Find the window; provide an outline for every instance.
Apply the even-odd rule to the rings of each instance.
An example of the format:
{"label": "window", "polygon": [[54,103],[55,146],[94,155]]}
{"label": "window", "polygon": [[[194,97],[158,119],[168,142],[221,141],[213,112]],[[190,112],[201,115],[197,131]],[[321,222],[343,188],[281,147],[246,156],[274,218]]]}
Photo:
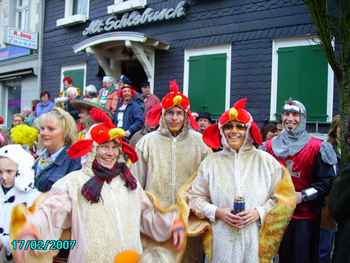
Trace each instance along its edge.
{"label": "window", "polygon": [[134,9],[138,9],[143,8],[147,5],[147,0],[114,0],[114,4],[107,7],[108,13],[108,14],[126,12]]}
{"label": "window", "polygon": [[211,113],[214,117],[218,117],[224,110],[230,107],[230,98],[231,46],[217,46],[219,47],[214,47],[199,49],[185,50],[184,90],[184,93],[188,95],[191,101],[191,110],[195,112],[201,112],[205,111]]}
{"label": "window", "polygon": [[73,86],[77,88],[78,88],[80,96],[81,95],[82,95],[84,91],[84,89],[86,85],[86,64],[79,64],[81,65],[66,66],[62,67],[61,70],[61,92],[63,89],[63,81],[64,77],[71,77],[73,81]]}
{"label": "window", "polygon": [[59,19],[56,21],[56,25],[58,26],[73,25],[78,23],[82,23],[86,22],[89,16],[89,0],[65,0],[65,9],[64,18]]}
{"label": "window", "polygon": [[307,112],[307,122],[330,122],[332,117],[333,97],[333,72],[328,64],[326,57],[317,39],[308,39],[278,40],[273,41],[272,76],[271,101],[270,119],[273,120],[280,116],[282,107],[285,101],[290,97],[300,101],[305,105]]}
{"label": "window", "polygon": [[15,27],[20,30],[27,31],[28,31],[29,23],[29,0],[16,0],[15,17]]}

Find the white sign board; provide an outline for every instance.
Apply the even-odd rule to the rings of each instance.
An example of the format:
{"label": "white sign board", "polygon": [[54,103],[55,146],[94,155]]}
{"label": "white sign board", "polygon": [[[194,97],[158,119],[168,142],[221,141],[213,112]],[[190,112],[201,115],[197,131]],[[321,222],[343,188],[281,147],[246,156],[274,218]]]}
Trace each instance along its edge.
{"label": "white sign board", "polygon": [[12,28],[8,28],[7,33],[6,43],[13,45],[27,48],[32,49],[37,49],[38,47],[38,33],[30,33],[17,30]]}

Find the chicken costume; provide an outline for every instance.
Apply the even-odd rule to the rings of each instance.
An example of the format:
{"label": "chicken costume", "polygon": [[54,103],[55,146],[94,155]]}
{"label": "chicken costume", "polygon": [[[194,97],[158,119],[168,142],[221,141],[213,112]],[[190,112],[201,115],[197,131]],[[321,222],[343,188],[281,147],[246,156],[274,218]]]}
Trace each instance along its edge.
{"label": "chicken costume", "polygon": [[[219,123],[208,127],[204,132],[203,139],[213,150],[224,146],[222,151],[209,154],[199,167],[198,175],[193,182],[189,192],[189,205],[197,215],[207,218],[211,223],[212,229],[212,238],[207,243],[208,256],[212,263],[263,263],[271,262],[272,257],[276,254],[284,230],[287,225],[295,207],[295,193],[291,179],[287,171],[269,154],[261,150],[256,149],[253,143],[261,144],[261,137],[258,129],[249,112],[245,110],[245,99],[237,101],[233,107],[221,115]],[[244,197],[246,210],[255,208],[258,212],[260,219],[239,230],[235,229],[224,222],[215,218],[217,208],[231,208],[236,197]],[[230,121],[235,121],[243,124],[247,127],[245,141],[238,151],[232,149],[228,144],[221,128]]]}
{"label": "chicken costume", "polygon": [[[177,210],[164,214],[156,211],[152,203],[131,173],[127,165],[129,161],[133,162],[137,161],[137,156],[133,149],[122,140],[125,132],[121,129],[112,127],[109,121],[105,124],[96,124],[92,126],[86,138],[75,143],[67,152],[73,159],[88,154],[87,158],[81,170],[73,172],[56,182],[32,214],[26,215],[23,223],[20,219],[24,217],[19,206],[13,215],[11,235],[13,239],[20,239],[20,235],[32,234],[36,239],[51,240],[58,240],[64,231],[71,230],[69,239],[76,240],[76,246],[70,250],[68,262],[75,263],[98,263],[113,262],[116,256],[125,251],[133,251],[133,254],[140,255],[143,250],[140,237],[141,232],[159,241],[163,241],[169,239],[171,235],[171,228],[177,216]],[[117,161],[108,177],[104,177],[98,173],[108,168],[101,167],[95,159],[96,146],[115,139],[121,150]],[[51,262],[52,251],[45,257],[31,257],[32,262]]]}
{"label": "chicken costume", "polygon": [[[194,130],[198,127],[191,113],[189,99],[179,91],[178,86],[175,81],[170,81],[170,92],[163,98],[161,104],[157,105],[150,110],[146,117],[146,126],[153,127],[159,125],[158,129],[142,137],[136,146],[139,158],[139,162],[132,167],[133,174],[137,175],[140,182],[145,189],[158,197],[162,206],[171,206],[179,203],[179,191],[196,172],[201,162],[211,150],[202,141],[201,134]],[[185,119],[184,126],[179,134],[175,138],[168,129],[164,116],[166,111],[174,107],[179,107],[185,112]],[[178,255],[175,256],[178,262],[191,262],[189,263],[201,262],[202,258],[200,250],[200,241],[196,241],[189,245],[188,250],[188,254],[183,261],[180,260]],[[182,213],[184,222],[188,219],[186,214]]]}

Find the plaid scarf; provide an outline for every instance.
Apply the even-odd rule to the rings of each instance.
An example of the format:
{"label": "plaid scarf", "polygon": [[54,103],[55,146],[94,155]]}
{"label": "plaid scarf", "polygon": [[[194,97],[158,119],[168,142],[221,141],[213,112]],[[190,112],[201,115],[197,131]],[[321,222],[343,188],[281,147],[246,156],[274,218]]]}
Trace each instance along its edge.
{"label": "plaid scarf", "polygon": [[137,186],[137,182],[135,178],[131,173],[129,169],[125,163],[120,163],[116,162],[114,166],[110,169],[107,168],[99,164],[95,159],[92,165],[92,169],[95,176],[88,180],[83,186],[81,190],[82,195],[89,201],[92,203],[96,203],[100,200],[102,187],[105,182],[110,183],[116,176],[120,174],[122,178],[126,183],[125,186],[131,190],[135,190]]}

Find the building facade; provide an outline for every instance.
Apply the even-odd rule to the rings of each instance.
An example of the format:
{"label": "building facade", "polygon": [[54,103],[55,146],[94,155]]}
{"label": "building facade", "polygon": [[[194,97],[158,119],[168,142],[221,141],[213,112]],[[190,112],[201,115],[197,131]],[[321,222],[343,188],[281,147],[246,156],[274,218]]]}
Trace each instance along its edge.
{"label": "building facade", "polygon": [[301,100],[308,108],[308,119],[313,126],[318,128],[330,122],[337,106],[337,100],[334,88],[334,77],[319,44],[316,31],[312,24],[306,8],[302,0],[246,0],[242,1],[224,0],[63,0],[47,0],[45,7],[45,18],[43,49],[42,87],[57,95],[62,87],[63,76],[71,76],[82,92],[85,85],[94,84],[100,88],[102,76],[110,75],[116,78],[125,73],[133,82],[136,87],[143,81],[148,80],[154,92],[161,97],[168,91],[168,80],[176,79],[191,100],[192,111],[208,111],[217,116],[239,98],[248,97],[248,108],[258,122],[278,119],[282,103],[290,97]]}
{"label": "building facade", "polygon": [[22,112],[24,110],[32,108],[32,101],[38,99],[40,91],[40,74],[41,70],[40,57],[40,42],[41,34],[39,33],[43,28],[42,20],[43,8],[42,3],[45,1],[37,0],[0,0],[0,115],[4,116],[6,121],[4,126],[10,126],[12,121],[13,114]]}

